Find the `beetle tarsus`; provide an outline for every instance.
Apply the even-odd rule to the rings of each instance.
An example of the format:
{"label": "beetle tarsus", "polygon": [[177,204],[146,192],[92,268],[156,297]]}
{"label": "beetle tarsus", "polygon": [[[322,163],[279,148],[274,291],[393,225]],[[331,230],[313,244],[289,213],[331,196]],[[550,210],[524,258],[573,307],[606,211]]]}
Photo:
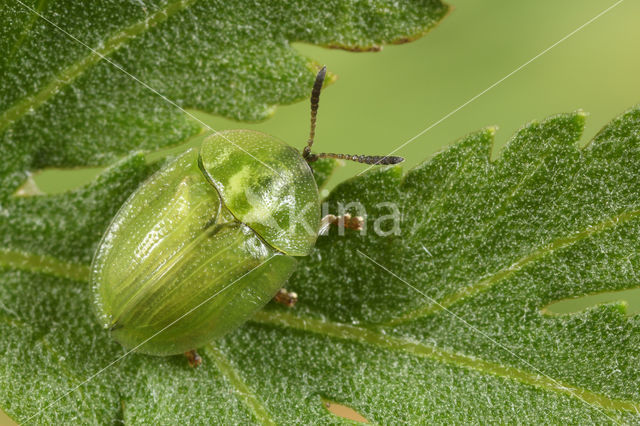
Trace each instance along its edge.
{"label": "beetle tarsus", "polygon": [[320,234],[326,234],[326,233],[331,225],[348,229],[355,230],[359,231],[363,229],[364,223],[364,218],[361,216],[352,216],[347,213],[341,216],[337,216],[330,214],[322,218]]}
{"label": "beetle tarsus", "polygon": [[184,353],[184,354],[187,358],[189,365],[194,368],[199,366],[202,362],[202,359],[195,349],[190,351]]}
{"label": "beetle tarsus", "polygon": [[298,297],[297,293],[288,291],[284,288],[281,288],[278,292],[273,299],[276,303],[278,303],[287,307],[293,307],[296,303],[298,301]]}

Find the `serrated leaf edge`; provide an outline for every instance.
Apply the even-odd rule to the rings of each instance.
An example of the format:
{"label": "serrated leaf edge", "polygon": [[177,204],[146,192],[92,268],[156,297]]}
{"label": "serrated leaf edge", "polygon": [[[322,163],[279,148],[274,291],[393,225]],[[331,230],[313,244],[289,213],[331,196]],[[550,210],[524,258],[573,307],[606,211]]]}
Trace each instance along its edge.
{"label": "serrated leaf edge", "polygon": [[612,217],[597,224],[588,227],[568,237],[559,238],[530,253],[508,266],[469,286],[463,288],[441,300],[436,304],[427,304],[415,310],[406,313],[381,325],[387,326],[395,326],[408,322],[442,311],[463,300],[474,296],[489,289],[503,280],[511,276],[525,267],[554,252],[568,247],[595,234],[606,231],[640,216],[640,210],[632,210]]}

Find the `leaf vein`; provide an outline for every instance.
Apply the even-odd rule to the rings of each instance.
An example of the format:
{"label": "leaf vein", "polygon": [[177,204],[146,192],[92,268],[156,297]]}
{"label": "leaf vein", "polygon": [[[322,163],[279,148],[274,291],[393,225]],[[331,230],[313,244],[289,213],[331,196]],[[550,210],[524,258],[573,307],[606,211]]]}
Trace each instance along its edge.
{"label": "leaf vein", "polygon": [[240,375],[222,352],[212,344],[205,347],[206,352],[214,361],[219,371],[226,377],[228,381],[236,390],[237,394],[244,403],[252,412],[260,423],[266,425],[275,425],[275,423],[258,397],[249,387],[244,381]]}
{"label": "leaf vein", "polygon": [[[33,12],[30,19],[22,29],[19,37],[10,52],[7,56],[7,64],[13,60],[18,49],[22,46],[38,18]],[[45,9],[49,0],[39,0],[36,11],[40,13]]]}
{"label": "leaf vein", "polygon": [[99,47],[94,48],[88,55],[83,57],[63,70],[38,92],[21,100],[0,114],[0,132],[4,131],[15,122],[38,108],[63,89],[85,73],[89,69],[100,62],[104,58],[118,49],[134,38],[177,13],[193,4],[196,0],[181,0],[168,4],[145,19],[135,23],[114,34]]}
{"label": "leaf vein", "polygon": [[539,374],[460,353],[453,352],[409,339],[386,335],[373,330],[346,324],[316,319],[298,317],[288,313],[262,310],[258,312],[251,321],[259,324],[272,325],[315,333],[340,339],[353,341],[386,349],[403,352],[410,355],[429,358],[448,364],[467,369],[471,369],[479,372],[513,380],[551,392],[561,393],[572,398],[578,398],[581,402],[597,406],[607,410],[626,411],[637,413],[640,409],[640,402],[614,399],[607,396],[561,382]]}
{"label": "leaf vein", "polygon": [[547,244],[522,257],[510,265],[469,286],[462,288],[441,300],[436,304],[427,304],[385,323],[386,326],[392,326],[409,322],[444,310],[464,299],[474,297],[480,293],[489,289],[505,279],[510,277],[525,267],[534,263],[554,251],[566,248],[595,234],[614,228],[619,225],[630,221],[640,215],[640,209],[618,214],[599,223],[588,227],[568,237],[558,238]]}

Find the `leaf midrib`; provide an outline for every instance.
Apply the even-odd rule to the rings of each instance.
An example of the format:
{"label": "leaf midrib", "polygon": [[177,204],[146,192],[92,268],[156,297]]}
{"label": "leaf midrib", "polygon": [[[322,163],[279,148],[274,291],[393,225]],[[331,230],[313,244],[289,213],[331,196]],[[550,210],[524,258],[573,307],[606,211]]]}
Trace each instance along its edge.
{"label": "leaf midrib", "polygon": [[[129,41],[196,2],[198,0],[181,0],[170,3],[144,19],[129,26],[114,34],[103,43],[101,47],[94,48],[86,47],[90,53],[67,67],[58,74],[46,85],[36,93],[22,99],[4,111],[0,116],[0,132],[4,131],[16,121],[35,110],[54,96],[65,87],[81,76],[88,70],[110,54],[124,45]],[[56,28],[52,31],[60,31]],[[73,40],[74,44],[78,42]]]}
{"label": "leaf midrib", "polygon": [[430,358],[451,365],[513,380],[549,391],[563,394],[578,399],[582,402],[608,410],[628,411],[636,413],[640,411],[640,402],[618,400],[544,376],[513,367],[503,365],[476,357],[450,351],[405,338],[396,337],[348,324],[297,316],[287,313],[263,310],[258,312],[251,321],[260,324],[284,327],[366,344],[386,349],[403,352],[414,356]]}

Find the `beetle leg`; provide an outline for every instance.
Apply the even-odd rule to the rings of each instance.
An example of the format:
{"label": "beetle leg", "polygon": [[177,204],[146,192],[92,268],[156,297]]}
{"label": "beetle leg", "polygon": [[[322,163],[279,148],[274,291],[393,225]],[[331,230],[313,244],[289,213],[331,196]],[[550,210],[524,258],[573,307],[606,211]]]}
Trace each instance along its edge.
{"label": "beetle leg", "polygon": [[337,216],[330,214],[323,217],[321,223],[320,234],[325,234],[328,230],[329,226],[333,225],[336,226],[354,230],[363,230],[364,220],[362,216],[357,216],[353,217],[347,213],[341,216]]}
{"label": "beetle leg", "polygon": [[190,351],[184,353],[184,354],[187,358],[189,365],[194,368],[199,366],[202,362],[202,360],[200,356],[195,349]]}
{"label": "beetle leg", "polygon": [[278,292],[273,299],[275,302],[288,307],[293,307],[296,303],[298,301],[298,297],[297,293],[288,291],[284,288],[281,288]]}

